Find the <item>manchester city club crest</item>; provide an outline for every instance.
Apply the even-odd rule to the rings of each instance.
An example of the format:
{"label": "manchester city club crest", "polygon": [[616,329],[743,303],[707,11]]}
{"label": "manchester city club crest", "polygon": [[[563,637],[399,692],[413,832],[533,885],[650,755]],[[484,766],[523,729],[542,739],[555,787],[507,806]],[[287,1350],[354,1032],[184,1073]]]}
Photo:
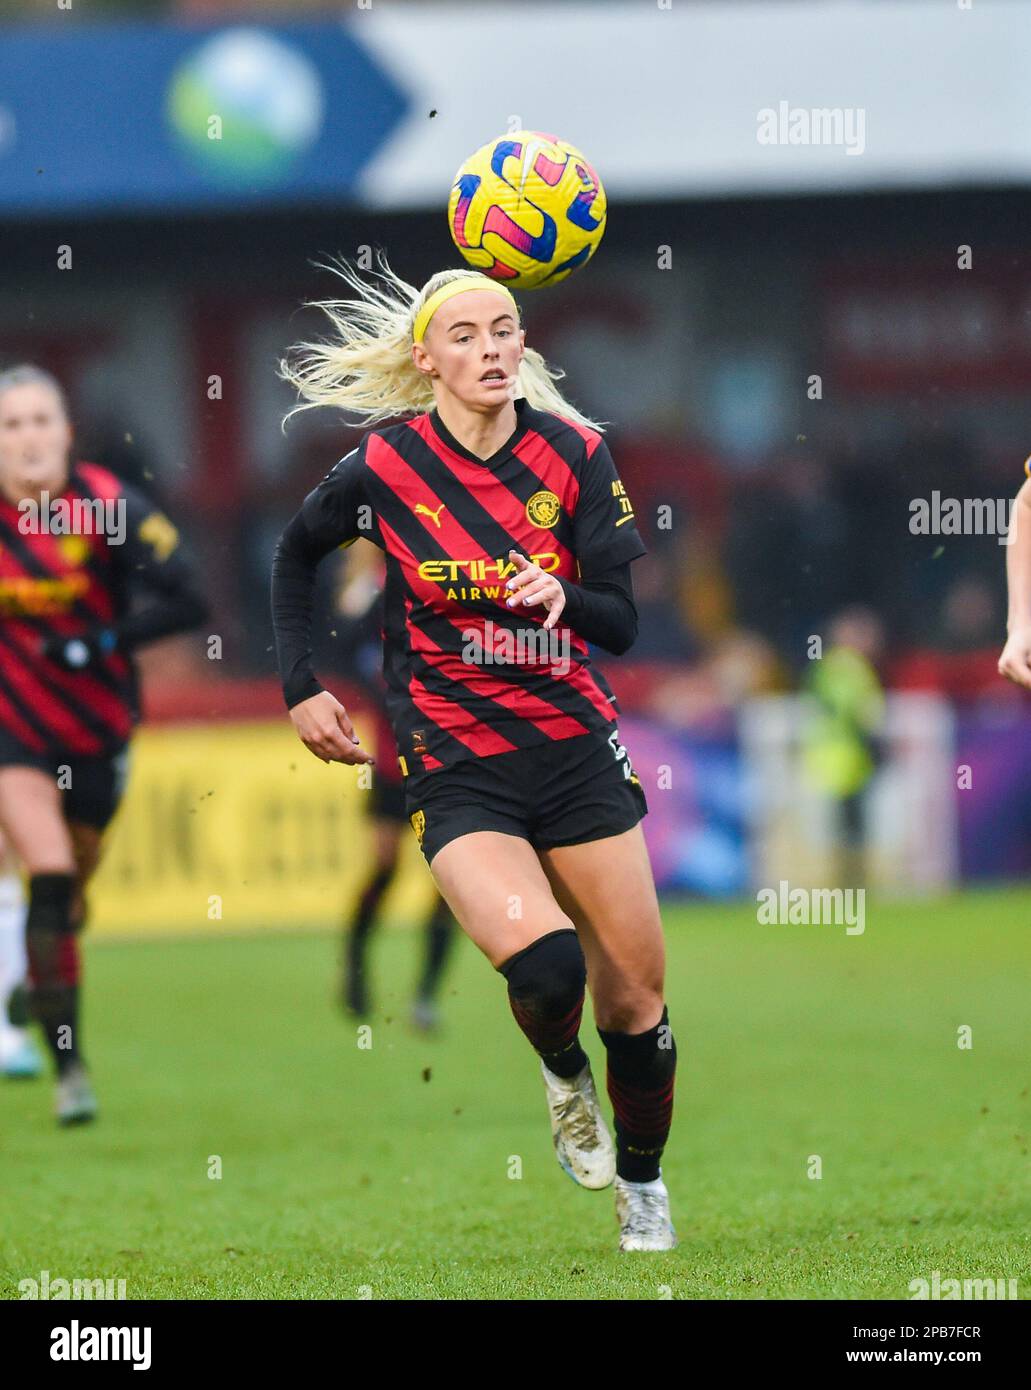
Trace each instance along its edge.
{"label": "manchester city club crest", "polygon": [[549,529],[553,526],[559,515],[560,509],[559,499],[554,493],[548,490],[541,490],[532,495],[526,505],[525,511],[528,521],[533,525],[542,529]]}

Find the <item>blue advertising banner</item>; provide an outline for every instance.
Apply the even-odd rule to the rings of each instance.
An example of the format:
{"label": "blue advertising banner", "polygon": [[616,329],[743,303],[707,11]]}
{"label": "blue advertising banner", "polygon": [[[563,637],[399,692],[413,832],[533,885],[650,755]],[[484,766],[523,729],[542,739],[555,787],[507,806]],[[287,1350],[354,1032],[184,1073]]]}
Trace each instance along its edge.
{"label": "blue advertising banner", "polygon": [[1031,714],[1026,711],[1001,713],[990,710],[962,713],[956,724],[956,765],[971,768],[970,785],[957,793],[962,878],[966,881],[1020,879],[1031,879]]}
{"label": "blue advertising banner", "polygon": [[707,735],[668,728],[652,720],[625,716],[619,722],[620,739],[626,746],[648,801],[649,813],[642,823],[659,892],[683,892],[709,898],[744,897],[750,890],[745,771],[736,734]]}
{"label": "blue advertising banner", "polygon": [[60,35],[53,28],[6,31],[0,44],[0,215],[60,210],[104,211],[157,210],[186,206],[218,209],[301,201],[346,201],[357,176],[405,116],[410,99],[342,24],[325,22],[276,26],[246,24],[208,28],[160,26],[91,26]]}

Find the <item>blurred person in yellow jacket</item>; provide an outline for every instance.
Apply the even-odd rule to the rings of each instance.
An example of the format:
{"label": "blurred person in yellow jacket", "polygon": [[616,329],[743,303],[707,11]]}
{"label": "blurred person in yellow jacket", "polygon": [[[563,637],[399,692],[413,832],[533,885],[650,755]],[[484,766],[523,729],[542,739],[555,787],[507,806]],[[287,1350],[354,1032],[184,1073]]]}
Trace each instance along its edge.
{"label": "blurred person in yellow jacket", "polygon": [[804,728],[802,752],[803,767],[808,780],[835,802],[835,836],[842,886],[859,885],[865,874],[865,810],[867,794],[883,758],[882,732],[885,708],[884,690],[876,666],[883,647],[883,630],[878,616],[867,607],[855,606],[841,611],[830,623],[829,648],[814,663],[804,688],[815,701],[815,712]]}

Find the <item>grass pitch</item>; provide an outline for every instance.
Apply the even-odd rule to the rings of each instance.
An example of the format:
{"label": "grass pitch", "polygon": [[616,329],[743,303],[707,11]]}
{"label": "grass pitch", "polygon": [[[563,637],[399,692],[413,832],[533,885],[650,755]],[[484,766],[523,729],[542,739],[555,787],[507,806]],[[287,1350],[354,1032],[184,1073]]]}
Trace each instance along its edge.
{"label": "grass pitch", "polygon": [[[679,1052],[676,1122],[664,1165],[681,1246],[669,1255],[619,1255],[612,1194],[578,1190],[554,1162],[538,1065],[507,1011],[503,980],[462,939],[444,993],[445,1028],[437,1038],[414,1034],[406,1019],[417,962],[413,934],[389,930],[375,943],[374,974],[378,1006],[368,1050],[334,1004],[338,945],[328,934],[91,944],[87,952],[86,1041],[103,1112],[96,1126],[59,1132],[51,1117],[51,1083],[0,1083],[0,1296],[16,1299],[21,1278],[125,1278],[128,1298],[622,1299],[907,1298],[913,1278],[1017,1278],[1021,1297],[1030,1286],[1028,993],[1031,894],[983,892],[916,904],[870,902],[862,937],[828,926],[758,926],[754,904],[668,908],[669,1004]],[[583,1035],[601,1084],[603,1049],[587,1019]],[[972,1048],[957,1046],[962,1026],[972,1029]]]}

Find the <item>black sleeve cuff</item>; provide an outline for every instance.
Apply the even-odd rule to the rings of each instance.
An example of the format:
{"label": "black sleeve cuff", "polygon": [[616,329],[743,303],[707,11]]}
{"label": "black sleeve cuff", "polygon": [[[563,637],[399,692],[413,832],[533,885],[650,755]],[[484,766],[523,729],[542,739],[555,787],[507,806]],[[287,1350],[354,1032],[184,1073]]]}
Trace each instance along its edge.
{"label": "black sleeve cuff", "polygon": [[599,646],[614,655],[620,655],[630,649],[637,637],[637,612],[633,600],[628,564],[606,569],[604,577],[580,586],[559,576],[558,581],[566,597],[566,605],[559,621],[564,623],[585,641]]}
{"label": "black sleeve cuff", "polygon": [[286,682],[283,687],[284,698],[287,709],[291,709],[298,704],[323,692],[324,688],[312,674],[299,673],[297,679]]}

